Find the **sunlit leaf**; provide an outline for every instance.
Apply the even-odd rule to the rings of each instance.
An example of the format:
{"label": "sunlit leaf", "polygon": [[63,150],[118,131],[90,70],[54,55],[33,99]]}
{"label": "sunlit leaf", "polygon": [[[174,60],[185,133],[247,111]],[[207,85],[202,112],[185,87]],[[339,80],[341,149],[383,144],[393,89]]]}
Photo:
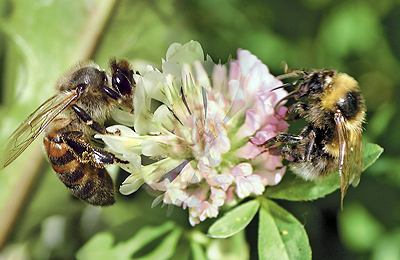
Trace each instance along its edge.
{"label": "sunlit leaf", "polygon": [[260,204],[258,200],[252,200],[238,206],[232,210],[231,210],[226,214],[218,219],[208,230],[208,235],[214,238],[224,238],[229,237],[242,230],[248,225],[258,211]]}
{"label": "sunlit leaf", "polygon": [[377,144],[367,143],[368,144],[364,144],[363,148],[364,158],[364,168],[363,170],[367,169],[370,166],[378,159],[383,152],[384,149],[378,145]]}
{"label": "sunlit leaf", "polygon": [[307,181],[289,172],[285,174],[285,175],[281,182],[277,186],[268,187],[266,191],[266,196],[270,198],[291,200],[296,201],[310,200],[314,200],[322,197],[326,195],[331,193],[336,190],[340,187],[339,176],[336,174],[332,174],[324,178],[318,179],[314,181]]}
{"label": "sunlit leaf", "polygon": [[120,242],[115,244],[115,238],[111,233],[107,232],[97,234],[80,249],[77,254],[77,259],[113,259],[117,260],[130,259],[134,253],[146,246],[151,242],[168,233],[159,245],[156,245],[153,251],[146,255],[141,257],[141,259],[169,259],[173,254],[182,231],[171,222],[168,222],[158,227],[145,227],[143,228],[127,241]]}
{"label": "sunlit leaf", "polygon": [[259,260],[268,259],[268,260],[275,259],[280,260],[291,259],[311,259],[311,250],[306,232],[303,225],[292,215],[272,201],[264,198],[262,198],[259,221],[258,244]]}
{"label": "sunlit leaf", "polygon": [[201,247],[203,246],[196,241],[192,240],[190,242],[191,252],[192,250],[192,255],[194,260],[207,260],[207,258],[203,248]]}
{"label": "sunlit leaf", "polygon": [[206,251],[207,255],[207,259],[216,259],[214,260],[222,259],[239,260],[243,260],[248,259],[249,253],[249,247],[246,241],[245,231],[243,230],[234,235],[224,239],[211,239]]}
{"label": "sunlit leaf", "polygon": [[[103,258],[110,259],[114,259],[115,256],[114,251],[112,248],[115,239],[111,233],[106,232],[104,233],[100,233],[96,235],[87,243],[80,249],[76,256],[78,260],[81,259],[99,259]],[[124,258],[120,258],[118,259],[122,259]]]}
{"label": "sunlit leaf", "polygon": [[175,252],[176,247],[180,237],[182,233],[182,230],[178,228],[175,228],[167,235],[157,247],[148,254],[146,256],[140,257],[140,259],[155,260],[170,259],[171,257]]}

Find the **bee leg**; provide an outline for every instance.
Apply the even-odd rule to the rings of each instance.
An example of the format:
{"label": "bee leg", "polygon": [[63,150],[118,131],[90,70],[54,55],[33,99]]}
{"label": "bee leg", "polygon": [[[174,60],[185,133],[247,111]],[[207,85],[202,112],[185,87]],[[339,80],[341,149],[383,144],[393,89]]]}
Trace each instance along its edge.
{"label": "bee leg", "polygon": [[71,107],[82,121],[85,123],[91,128],[98,133],[103,134],[113,134],[107,131],[105,126],[93,120],[89,114],[77,105],[73,104]]}
{"label": "bee leg", "polygon": [[91,162],[97,165],[122,163],[123,164],[127,164],[130,162],[119,159],[112,153],[100,148],[96,148],[91,145],[88,141],[83,138],[83,133],[78,131],[69,131],[71,132],[66,132],[62,134],[63,141],[72,149],[74,153],[81,161],[86,162]]}
{"label": "bee leg", "polygon": [[305,144],[305,151],[304,155],[302,159],[308,161],[310,160],[312,151],[313,149],[314,148],[316,135],[314,130],[311,127],[307,126],[302,130],[302,131],[299,136],[302,137],[302,143]]}
{"label": "bee leg", "polygon": [[303,139],[303,137],[284,133],[279,133],[278,135],[266,141],[264,144],[260,145],[261,146],[265,146],[263,147],[268,148],[278,143],[290,144],[294,144],[297,143]]}
{"label": "bee leg", "polygon": [[121,94],[118,93],[110,88],[106,86],[103,86],[102,88],[106,94],[112,98],[113,99],[118,101],[118,100],[122,98]]}
{"label": "bee leg", "polygon": [[[287,145],[291,144],[295,144],[299,142],[304,138],[302,137],[284,133],[279,133],[278,135],[272,138],[271,138],[262,144],[253,144],[257,146],[266,148],[265,150],[260,153],[268,152],[272,155],[276,155],[283,156],[285,153],[284,148],[286,147],[274,146],[275,144],[282,143]],[[288,159],[284,157],[285,159],[290,160]],[[250,142],[252,142],[251,139]]]}
{"label": "bee leg", "polygon": [[[260,145],[268,149],[269,153],[273,155],[282,155],[286,160],[292,161],[301,158],[304,160],[310,160],[311,154],[314,147],[316,134],[313,129],[309,127],[305,127],[302,131],[299,136],[283,133],[281,133],[274,137],[268,140],[264,144]],[[306,143],[306,151],[303,155],[294,153],[292,148],[288,147],[288,145],[296,144],[300,142]],[[279,143],[286,145],[282,147],[271,147]]]}
{"label": "bee leg", "polygon": [[305,161],[309,161],[311,157],[311,153],[314,147],[316,135],[314,131],[311,130],[307,138],[308,140],[307,144],[306,145]]}
{"label": "bee leg", "polygon": [[301,155],[294,152],[292,151],[294,150],[288,147],[272,147],[268,149],[269,154],[272,155],[281,156],[286,160],[292,162],[300,161],[299,160],[301,156]]}
{"label": "bee leg", "polygon": [[115,155],[103,149],[99,148],[93,148],[91,154],[92,161],[98,164],[114,164],[118,163],[125,164],[129,164],[129,162],[127,161],[122,160],[118,159]]}
{"label": "bee leg", "polygon": [[300,103],[300,102],[290,106],[287,111],[284,118],[286,121],[290,121],[297,120],[303,117],[304,113],[308,110],[308,105],[304,103]]}
{"label": "bee leg", "polygon": [[[119,105],[120,104],[123,102],[124,97],[119,93],[106,86],[103,86],[102,88],[106,94],[116,101]],[[124,92],[122,93],[127,93],[128,91],[127,89],[131,90],[132,88],[132,86],[128,79],[124,76],[120,76],[119,78],[122,78],[118,81],[125,82],[120,84],[115,88],[119,88]],[[121,79],[125,79],[126,80],[121,80]],[[114,76],[113,79],[114,81]],[[119,75],[118,73],[117,75]]]}

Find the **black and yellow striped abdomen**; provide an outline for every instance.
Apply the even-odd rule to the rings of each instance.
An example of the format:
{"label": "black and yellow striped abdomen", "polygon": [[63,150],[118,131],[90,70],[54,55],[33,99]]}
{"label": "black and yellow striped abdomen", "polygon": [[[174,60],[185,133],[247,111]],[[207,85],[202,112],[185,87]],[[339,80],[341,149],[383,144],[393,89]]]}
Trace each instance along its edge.
{"label": "black and yellow striped abdomen", "polygon": [[[71,146],[68,145],[63,136],[64,129],[48,132],[44,138],[44,146],[53,168],[59,178],[75,196],[90,204],[104,206],[113,204],[115,202],[114,195],[114,184],[109,174],[102,164],[97,164],[82,158],[81,155],[76,153]],[[80,139],[80,142],[85,141],[90,150],[91,145],[88,140]]]}

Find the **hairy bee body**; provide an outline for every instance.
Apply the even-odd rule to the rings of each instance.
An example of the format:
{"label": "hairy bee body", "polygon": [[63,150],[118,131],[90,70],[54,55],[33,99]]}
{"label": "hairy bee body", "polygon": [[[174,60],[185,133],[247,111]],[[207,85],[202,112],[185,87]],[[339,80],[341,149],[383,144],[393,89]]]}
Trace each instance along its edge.
{"label": "hairy bee body", "polygon": [[[75,196],[93,205],[110,205],[114,203],[114,187],[113,182],[106,169],[104,163],[97,162],[88,154],[95,149],[91,145],[86,135],[84,135],[79,123],[67,119],[60,118],[51,123],[50,130],[46,132],[43,140],[46,153],[51,164],[58,177]],[[71,133],[75,133],[75,137],[71,137]],[[69,121],[68,125],[64,126],[64,124]]]}
{"label": "hairy bee body", "polygon": [[113,154],[101,148],[94,147],[89,140],[94,133],[109,134],[102,123],[117,106],[123,106],[133,111],[133,96],[135,84],[133,78],[133,73],[127,60],[123,59],[118,62],[110,60],[111,77],[101,70],[93,63],[83,63],[79,64],[66,73],[57,83],[57,94],[48,100],[25,120],[21,125],[10,137],[6,147],[6,151],[1,160],[0,169],[6,167],[24,151],[43,130],[45,134],[43,139],[45,151],[54,170],[59,178],[75,196],[90,204],[104,206],[114,204],[114,183],[104,166],[119,163],[124,164],[129,163],[119,159]]}
{"label": "hairy bee body", "polygon": [[290,162],[290,167],[293,172],[307,180],[310,180],[333,173],[338,170],[340,175],[342,200],[349,184],[357,185],[363,166],[363,159],[361,135],[366,109],[358,84],[353,78],[343,73],[338,73],[334,70],[321,70],[308,73],[300,72],[305,76],[289,86],[298,84],[296,90],[289,94],[284,100],[292,98],[299,101],[288,108],[285,119],[290,120],[304,118],[307,124],[299,135],[294,135],[282,133],[266,141],[263,145],[271,154],[280,155]]}

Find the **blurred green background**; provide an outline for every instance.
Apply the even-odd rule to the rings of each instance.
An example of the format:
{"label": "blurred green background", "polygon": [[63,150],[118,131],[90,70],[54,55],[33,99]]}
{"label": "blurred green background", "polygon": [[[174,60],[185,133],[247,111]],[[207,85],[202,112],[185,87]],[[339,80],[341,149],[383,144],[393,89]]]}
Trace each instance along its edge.
{"label": "blurred green background", "polygon": [[[159,67],[169,45],[174,42],[186,43],[191,40],[198,40],[215,62],[226,63],[230,54],[235,59],[237,48],[248,49],[267,65],[274,75],[283,74],[282,61],[287,62],[290,68],[304,69],[335,68],[356,78],[359,82],[368,107],[367,120],[363,137],[365,142],[377,143],[385,149],[383,156],[363,174],[360,184],[356,189],[350,188],[345,199],[344,211],[340,211],[340,196],[338,191],[314,202],[278,202],[304,224],[309,237],[314,259],[400,259],[400,182],[399,139],[400,121],[397,116],[400,106],[399,98],[400,70],[400,2],[392,0],[375,1],[371,0],[293,0],[289,1],[257,0],[253,1],[237,0],[228,1],[204,0],[97,1],[41,0],[34,1],[20,0],[0,0],[0,138],[1,144],[26,117],[54,93],[52,89],[57,78],[70,66],[80,60],[90,58],[106,69],[109,57],[124,57],[137,61],[136,66],[140,68],[140,60],[152,63]],[[143,225],[160,225],[171,218],[186,230],[207,230],[201,224],[194,229],[189,228],[187,212],[175,207],[171,216],[167,218],[167,208],[150,208],[153,198],[143,191],[129,197],[117,196],[117,205],[102,209],[88,206],[72,197],[47,164],[43,162],[38,141],[0,174],[0,222],[6,219],[18,219],[0,255],[0,260],[13,255],[17,259],[71,259],[85,242],[102,230],[113,230],[117,240],[125,240]],[[17,204],[22,206],[15,216],[8,214]],[[250,249],[254,249],[255,239],[248,235]],[[256,259],[257,253],[252,250],[251,258]],[[119,177],[119,183],[126,176]]]}

